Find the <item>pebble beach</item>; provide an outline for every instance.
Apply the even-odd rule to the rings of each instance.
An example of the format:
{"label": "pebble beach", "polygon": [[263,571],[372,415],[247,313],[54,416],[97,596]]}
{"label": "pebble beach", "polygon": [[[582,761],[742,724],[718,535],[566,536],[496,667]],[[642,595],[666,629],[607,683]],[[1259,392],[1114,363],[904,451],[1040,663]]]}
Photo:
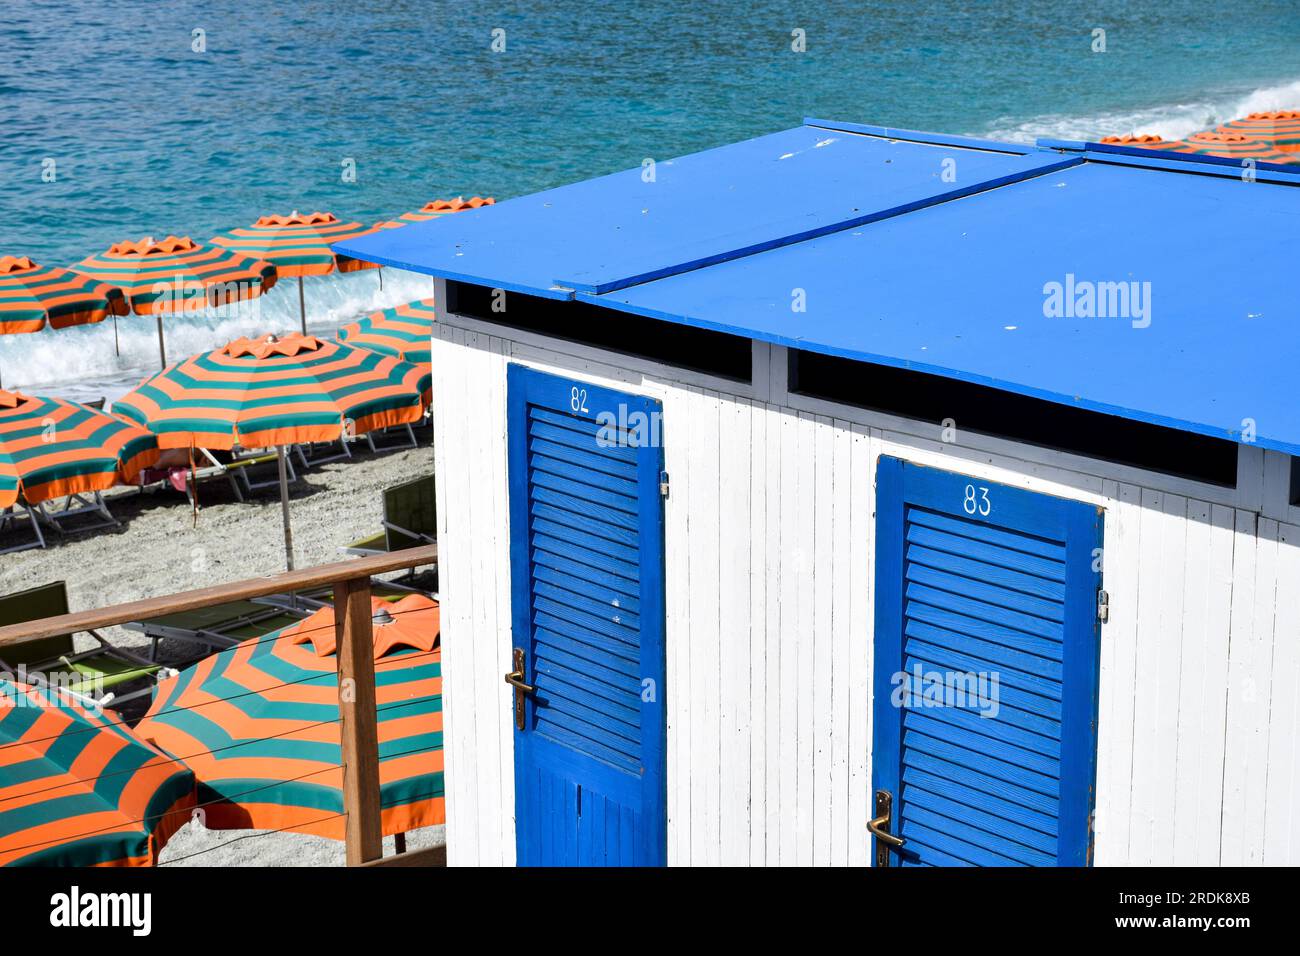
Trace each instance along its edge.
{"label": "pebble beach", "polygon": [[[278,487],[259,490],[241,504],[223,481],[203,484],[197,521],[184,495],[166,487],[161,490],[113,489],[104,498],[122,527],[49,537],[49,547],[0,557],[0,593],[9,593],[66,579],[72,612],[184,591],[284,571],[285,563]],[[427,427],[423,429],[420,448],[372,453],[359,442],[352,458],[311,467],[290,490],[297,567],[308,567],[344,560],[337,548],[374,532],[380,527],[382,489],[433,472],[433,455]],[[344,865],[343,842],[298,834],[251,831],[209,831],[191,821],[169,841],[160,860],[163,865],[198,866],[299,866]],[[409,833],[407,846],[411,851],[443,841],[442,826]],[[103,634],[121,646],[143,648],[146,643],[137,632],[109,628]],[[14,544],[29,532],[24,525],[0,535],[0,548]],[[160,660],[178,664],[181,650],[162,643]],[[78,648],[93,646],[90,637],[78,636]],[[386,853],[393,852],[391,837],[386,839]]]}

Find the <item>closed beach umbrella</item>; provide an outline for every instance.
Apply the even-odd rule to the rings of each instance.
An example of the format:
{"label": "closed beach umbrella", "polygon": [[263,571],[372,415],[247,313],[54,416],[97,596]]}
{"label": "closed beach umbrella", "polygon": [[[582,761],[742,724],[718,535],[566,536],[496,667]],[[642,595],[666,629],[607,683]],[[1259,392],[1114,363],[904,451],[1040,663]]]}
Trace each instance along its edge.
{"label": "closed beach umbrella", "polygon": [[66,269],[40,266],[27,257],[2,256],[0,260],[0,335],[39,332],[48,325],[56,329],[101,322],[109,315],[126,315],[129,309],[122,291],[118,288]]}
{"label": "closed beach umbrella", "polygon": [[194,777],[185,766],[155,749],[110,713],[87,709],[66,694],[33,688],[0,675],[0,865],[71,866],[135,866],[155,864],[166,841],[189,819],[194,803]]}
{"label": "closed beach umbrella", "polygon": [[132,310],[137,314],[155,315],[157,322],[161,365],[167,365],[162,314],[195,311],[254,298],[273,287],[276,280],[276,268],[266,261],[245,256],[219,246],[199,244],[188,237],[169,236],[160,242],[148,237],[137,242],[117,243],[101,254],[87,258],[73,267],[78,272],[118,287],[126,293]]}
{"label": "closed beach umbrella", "polygon": [[114,404],[113,412],[154,432],[162,449],[198,447],[217,449],[276,447],[281,457],[281,489],[287,565],[293,567],[284,448],[294,444],[336,440],[394,425],[409,424],[421,420],[431,392],[430,371],[369,350],[297,333],[286,335],[236,340],[219,349],[195,355],[156,373]]}
{"label": "closed beach umbrella", "polygon": [[399,228],[408,224],[436,219],[449,214],[475,209],[494,204],[495,198],[475,196],[468,200],[459,197],[449,200],[438,199],[427,203],[419,209],[402,214],[396,219],[382,223],[379,227],[384,229]]}
{"label": "closed beach umbrella", "polygon": [[430,343],[435,315],[434,300],[429,298],[374,312],[341,328],[338,334],[339,340],[351,345],[394,356],[404,361],[424,365],[431,365],[431,350]]}
{"label": "closed beach umbrella", "polygon": [[375,231],[378,227],[364,225],[358,222],[342,222],[330,212],[299,213],[295,211],[288,216],[272,215],[262,217],[250,226],[212,238],[213,243],[241,254],[273,263],[281,277],[296,277],[298,281],[300,312],[303,333],[307,332],[303,277],[329,274],[335,271],[350,272],[379,267],[376,263],[335,255],[330,245]]}
{"label": "closed beach umbrella", "polygon": [[[342,839],[344,833],[339,702],[334,611],[329,607],[276,634],[251,640],[207,659],[163,683],[136,732],[193,769],[207,826],[214,829],[281,829]],[[384,835],[445,823],[439,611],[437,604],[420,594],[392,603],[373,599],[381,816]]]}
{"label": "closed beach umbrella", "polygon": [[160,455],[156,438],[148,431],[86,406],[52,397],[36,397],[0,389],[0,508],[10,507],[21,499],[31,505],[72,494],[92,493],[135,480],[141,470],[154,464]]}
{"label": "closed beach umbrella", "polygon": [[[1300,110],[1283,110],[1279,111],[1257,112],[1221,125],[1217,128],[1219,132],[1243,134],[1265,140],[1280,150],[1286,152],[1300,152]],[[1292,161],[1300,161],[1300,157],[1292,157]]]}

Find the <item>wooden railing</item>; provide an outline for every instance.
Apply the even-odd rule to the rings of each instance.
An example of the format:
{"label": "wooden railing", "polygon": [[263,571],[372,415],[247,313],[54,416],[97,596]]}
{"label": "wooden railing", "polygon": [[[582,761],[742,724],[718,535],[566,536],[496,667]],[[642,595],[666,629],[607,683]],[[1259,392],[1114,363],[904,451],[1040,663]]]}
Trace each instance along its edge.
{"label": "wooden railing", "polygon": [[437,545],[433,544],[387,554],[326,565],[7,626],[0,627],[0,647],[17,642],[64,635],[280,593],[298,592],[333,585],[336,620],[337,665],[340,686],[350,680],[356,692],[351,695],[340,695],[340,703],[346,855],[347,865],[384,866],[445,865],[445,844],[390,857],[382,857],[378,740],[370,583],[372,575],[437,563]]}

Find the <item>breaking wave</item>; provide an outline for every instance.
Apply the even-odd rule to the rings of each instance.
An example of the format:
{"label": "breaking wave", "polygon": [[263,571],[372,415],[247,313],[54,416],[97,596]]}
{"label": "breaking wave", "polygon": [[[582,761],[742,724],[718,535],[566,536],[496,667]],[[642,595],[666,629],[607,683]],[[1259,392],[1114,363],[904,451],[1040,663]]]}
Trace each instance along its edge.
{"label": "breaking wave", "polygon": [[[92,326],[30,334],[0,336],[0,379],[6,387],[20,387],[79,400],[122,394],[159,367],[156,323],[152,316],[129,315],[116,320],[117,342],[112,319]],[[432,296],[432,278],[386,267],[381,291],[376,270],[304,279],[309,331],[332,337],[339,326],[373,310]],[[258,299],[232,307],[229,314],[215,319],[204,316],[164,317],[163,322],[169,361],[225,344],[233,338],[300,329],[297,279],[281,279],[275,288]]]}
{"label": "breaking wave", "polygon": [[1140,110],[1108,112],[1089,116],[1045,115],[1022,120],[1001,121],[976,134],[989,138],[1017,142],[1032,142],[1039,137],[1070,140],[1097,140],[1106,135],[1158,134],[1167,140],[1184,138],[1193,133],[1259,111],[1300,108],[1300,80],[1258,89],[1244,95],[1239,92],[1207,97],[1200,101],[1160,105]]}

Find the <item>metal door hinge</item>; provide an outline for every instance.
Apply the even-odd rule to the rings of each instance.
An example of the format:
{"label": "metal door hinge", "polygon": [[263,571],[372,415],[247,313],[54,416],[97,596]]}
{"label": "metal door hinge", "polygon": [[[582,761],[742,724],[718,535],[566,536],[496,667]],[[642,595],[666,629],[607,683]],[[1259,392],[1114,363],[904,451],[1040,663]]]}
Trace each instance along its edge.
{"label": "metal door hinge", "polygon": [[1103,589],[1099,589],[1097,596],[1097,615],[1100,622],[1104,623],[1108,622],[1109,616],[1109,596],[1107,591]]}
{"label": "metal door hinge", "polygon": [[659,486],[660,495],[665,498],[669,497],[669,474],[665,471],[661,471],[660,475]]}

